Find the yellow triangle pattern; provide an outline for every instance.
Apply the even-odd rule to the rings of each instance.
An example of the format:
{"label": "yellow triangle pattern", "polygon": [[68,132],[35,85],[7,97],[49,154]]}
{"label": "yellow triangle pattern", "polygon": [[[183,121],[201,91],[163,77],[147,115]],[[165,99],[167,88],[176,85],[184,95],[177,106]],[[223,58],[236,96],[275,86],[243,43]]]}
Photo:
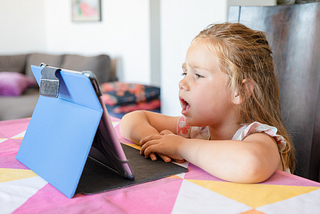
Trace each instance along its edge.
{"label": "yellow triangle pattern", "polygon": [[125,143],[125,145],[127,145],[133,148],[140,150],[141,148],[142,147],[136,144],[131,144]]}
{"label": "yellow triangle pattern", "polygon": [[0,168],[0,183],[5,182],[11,181],[28,178],[33,177],[39,176],[37,174],[30,170],[22,169],[14,169],[4,168]]}
{"label": "yellow triangle pattern", "polygon": [[0,143],[6,141],[4,140],[8,140],[8,138],[0,138]]}
{"label": "yellow triangle pattern", "polygon": [[23,139],[23,137],[16,137],[14,138],[10,138],[13,139]]}
{"label": "yellow triangle pattern", "polygon": [[176,175],[173,175],[166,178],[175,178],[182,179],[182,178]]}
{"label": "yellow triangle pattern", "polygon": [[191,180],[187,179],[189,181],[210,190],[225,196],[229,198],[247,205],[253,208],[256,208],[264,205],[273,203],[293,197],[303,194],[308,193],[315,190],[320,189],[320,187],[293,186],[276,185],[258,184],[245,184],[233,183],[217,181],[195,180]]}

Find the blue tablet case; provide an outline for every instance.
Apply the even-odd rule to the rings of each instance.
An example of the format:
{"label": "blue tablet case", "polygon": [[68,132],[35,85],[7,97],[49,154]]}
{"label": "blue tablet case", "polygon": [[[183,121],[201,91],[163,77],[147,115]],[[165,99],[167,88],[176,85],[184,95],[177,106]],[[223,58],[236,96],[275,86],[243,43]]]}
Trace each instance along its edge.
{"label": "blue tablet case", "polygon": [[[40,96],[19,150],[16,159],[21,162],[63,193],[70,198],[74,196],[76,190],[94,138],[102,115],[103,110],[95,91],[88,77],[79,73],[75,73],[60,70],[56,73],[57,81],[61,82],[59,84],[57,97]],[[32,70],[39,85],[41,84],[41,72],[44,67],[32,66]]]}

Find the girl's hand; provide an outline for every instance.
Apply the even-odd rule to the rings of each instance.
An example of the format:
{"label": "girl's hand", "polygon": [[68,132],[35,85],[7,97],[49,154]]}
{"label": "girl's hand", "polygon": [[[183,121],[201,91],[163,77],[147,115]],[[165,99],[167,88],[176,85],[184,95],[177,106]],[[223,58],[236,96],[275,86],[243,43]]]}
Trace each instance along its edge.
{"label": "girl's hand", "polygon": [[185,162],[185,161],[181,155],[179,154],[178,149],[181,145],[185,138],[174,134],[170,131],[169,130],[165,130],[156,135],[151,135],[147,137],[146,137],[140,141],[141,146],[140,155],[144,154],[146,158],[152,158],[150,159],[155,160],[157,159],[155,153],[159,155],[165,162],[170,162],[173,158],[176,162],[181,163]]}

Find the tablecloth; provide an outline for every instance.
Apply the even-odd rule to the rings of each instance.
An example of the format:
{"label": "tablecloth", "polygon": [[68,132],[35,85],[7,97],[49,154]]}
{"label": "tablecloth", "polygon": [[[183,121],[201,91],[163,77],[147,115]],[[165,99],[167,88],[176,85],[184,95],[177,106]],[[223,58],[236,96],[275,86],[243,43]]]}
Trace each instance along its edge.
{"label": "tablecloth", "polygon": [[[18,161],[15,158],[29,122],[29,118],[16,120],[0,121],[0,213],[109,213],[226,213],[244,213],[248,214],[267,213],[320,213],[320,183],[280,171],[276,171],[272,177],[260,184],[242,184],[226,182],[208,174],[199,168],[189,163],[183,165],[189,168],[189,172],[134,186],[92,195],[83,195],[79,194],[69,199]],[[121,142],[134,146],[131,142],[122,138],[119,131],[119,119],[112,118],[117,133]]]}

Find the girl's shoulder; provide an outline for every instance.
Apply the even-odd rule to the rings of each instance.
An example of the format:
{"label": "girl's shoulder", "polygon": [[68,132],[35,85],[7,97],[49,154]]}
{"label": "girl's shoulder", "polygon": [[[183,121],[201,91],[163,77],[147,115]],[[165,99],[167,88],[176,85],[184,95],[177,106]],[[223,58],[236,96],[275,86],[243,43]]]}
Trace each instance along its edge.
{"label": "girl's shoulder", "polygon": [[251,134],[258,133],[264,133],[274,138],[277,143],[284,169],[285,172],[291,173],[289,168],[288,168],[284,162],[283,158],[282,153],[285,149],[287,143],[283,137],[283,136],[277,134],[277,128],[266,124],[263,124],[258,122],[254,122],[252,123],[247,125],[243,125],[236,133],[233,137],[232,139],[235,140],[242,140]]}
{"label": "girl's shoulder", "polygon": [[258,133],[264,133],[274,138],[278,145],[278,147],[280,151],[284,151],[284,150],[286,146],[286,142],[284,138],[280,135],[277,134],[277,128],[269,125],[260,123],[255,121],[256,122],[250,123],[252,124],[243,125],[235,134],[232,139],[233,140],[242,140],[251,134]]}

